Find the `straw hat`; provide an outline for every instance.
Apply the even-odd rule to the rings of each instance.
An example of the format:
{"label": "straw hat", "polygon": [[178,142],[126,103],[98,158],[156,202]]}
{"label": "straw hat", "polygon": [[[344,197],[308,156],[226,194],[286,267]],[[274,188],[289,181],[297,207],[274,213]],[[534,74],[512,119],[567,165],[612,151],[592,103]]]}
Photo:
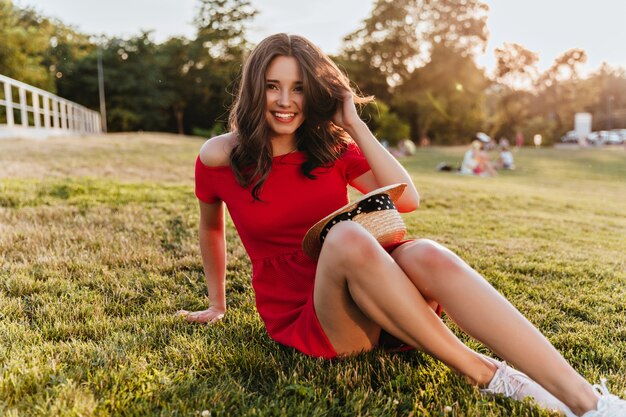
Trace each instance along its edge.
{"label": "straw hat", "polygon": [[309,229],[302,242],[303,251],[313,259],[317,259],[321,251],[322,245],[330,228],[341,221],[355,221],[361,225],[373,235],[381,245],[388,245],[400,241],[406,233],[406,227],[396,208],[394,203],[399,199],[408,184],[398,183],[377,189],[348,204],[325,217]]}

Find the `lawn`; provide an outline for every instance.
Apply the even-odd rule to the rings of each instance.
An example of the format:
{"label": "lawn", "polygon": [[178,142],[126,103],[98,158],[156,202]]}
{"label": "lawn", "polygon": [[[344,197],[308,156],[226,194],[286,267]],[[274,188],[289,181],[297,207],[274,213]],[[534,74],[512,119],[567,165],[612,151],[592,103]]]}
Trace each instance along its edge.
{"label": "lawn", "polygon": [[[172,314],[180,308],[205,309],[206,291],[197,244],[198,207],[193,192],[193,166],[202,139],[150,134],[120,134],[103,137],[66,138],[44,141],[0,140],[0,414],[10,416],[372,416],[545,416],[549,414],[527,403],[484,397],[440,363],[419,352],[389,354],[377,351],[342,360],[326,361],[306,357],[269,339],[255,310],[249,278],[250,265],[232,224],[227,225],[228,259],[227,296],[230,308],[223,322],[215,326],[189,325]],[[404,216],[409,236],[436,239],[457,252],[521,310],[584,376],[594,383],[605,376],[613,392],[623,396],[626,389],[626,155],[625,149],[523,149],[515,153],[518,170],[492,178],[472,178],[434,171],[438,162],[460,163],[463,148],[430,148],[403,160],[422,195],[421,210]],[[485,346],[463,337],[471,347],[487,353]]]}

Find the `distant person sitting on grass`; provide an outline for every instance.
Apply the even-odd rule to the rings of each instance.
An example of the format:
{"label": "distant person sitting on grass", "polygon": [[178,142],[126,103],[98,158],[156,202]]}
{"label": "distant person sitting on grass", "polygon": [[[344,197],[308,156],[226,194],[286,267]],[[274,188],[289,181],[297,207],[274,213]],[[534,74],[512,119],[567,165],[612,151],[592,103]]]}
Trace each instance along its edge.
{"label": "distant person sitting on grass", "polygon": [[467,150],[464,155],[460,170],[460,174],[466,175],[487,176],[493,176],[497,174],[491,162],[490,162],[488,154],[483,150],[484,146],[482,141],[476,139],[472,141],[470,149]]}
{"label": "distant person sitting on grass", "polygon": [[505,139],[501,139],[499,143],[499,154],[498,159],[495,164],[496,169],[507,170],[515,170],[514,158],[512,153],[509,147],[509,142]]}
{"label": "distant person sitting on grass", "polygon": [[[515,399],[534,398],[539,405],[574,415],[598,416],[603,415],[626,416],[625,402],[603,390],[602,396],[570,366],[541,333],[468,264],[440,244],[427,240],[410,240],[382,247],[357,221],[340,221],[327,232],[318,257],[306,256],[300,243],[310,227],[348,202],[348,184],[364,193],[397,183],[407,183],[405,191],[394,200],[399,212],[411,212],[419,206],[419,196],[408,173],[382,146],[359,117],[355,105],[370,102],[372,98],[355,95],[347,78],[323,52],[303,37],[279,34],[263,39],[251,53],[243,69],[240,87],[230,115],[231,132],[206,141],[196,161],[196,194],[200,202],[199,240],[210,305],[205,311],[179,311],[189,322],[216,323],[226,314],[225,278],[226,268],[225,209],[226,205],[252,263],[252,279],[257,309],[270,336],[278,342],[315,357],[331,358],[344,357],[377,348],[393,337],[434,356],[487,394],[501,394]],[[466,347],[438,316],[441,307],[462,329],[527,374]]]}

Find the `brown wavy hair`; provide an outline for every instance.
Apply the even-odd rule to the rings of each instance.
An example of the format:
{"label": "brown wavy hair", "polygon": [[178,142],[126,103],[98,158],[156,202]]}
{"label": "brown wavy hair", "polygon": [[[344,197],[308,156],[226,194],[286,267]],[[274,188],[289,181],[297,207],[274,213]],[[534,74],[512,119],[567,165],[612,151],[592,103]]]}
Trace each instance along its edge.
{"label": "brown wavy hair", "polygon": [[304,122],[296,131],[296,139],[297,149],[305,153],[306,160],[301,167],[303,175],[314,180],[313,169],[322,166],[330,166],[346,149],[351,138],[344,130],[333,124],[331,120],[342,100],[343,95],[348,91],[352,92],[355,103],[362,104],[373,101],[373,97],[363,97],[354,92],[347,77],[326,54],[304,37],[280,33],[265,38],[251,52],[244,65],[237,94],[230,113],[229,122],[230,130],[237,133],[238,140],[230,155],[230,164],[239,184],[246,188],[251,188],[251,194],[255,200],[260,200],[259,194],[272,166],[272,147],[270,138],[270,129],[266,120],[266,71],[272,60],[278,56],[294,57],[299,63],[303,78]]}

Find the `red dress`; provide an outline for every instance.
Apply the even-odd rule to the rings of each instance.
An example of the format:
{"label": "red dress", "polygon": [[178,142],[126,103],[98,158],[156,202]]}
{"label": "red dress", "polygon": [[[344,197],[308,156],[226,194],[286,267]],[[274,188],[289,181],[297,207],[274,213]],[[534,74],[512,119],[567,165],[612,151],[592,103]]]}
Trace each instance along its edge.
{"label": "red dress", "polygon": [[347,184],[370,169],[365,158],[356,145],[351,144],[346,151],[330,168],[316,168],[313,172],[317,179],[309,179],[302,174],[300,166],[305,160],[305,153],[297,152],[273,158],[272,168],[259,196],[262,201],[255,201],[249,191],[238,184],[230,166],[207,167],[197,158],[195,172],[195,192],[198,199],[207,203],[224,201],[252,264],[252,285],[255,292],[256,306],[270,337],[282,344],[293,347],[306,354],[317,357],[332,358],[337,355],[319,323],[314,309],[313,291],[317,262],[304,254],[301,248],[301,242],[308,229],[320,219],[349,202]]}

